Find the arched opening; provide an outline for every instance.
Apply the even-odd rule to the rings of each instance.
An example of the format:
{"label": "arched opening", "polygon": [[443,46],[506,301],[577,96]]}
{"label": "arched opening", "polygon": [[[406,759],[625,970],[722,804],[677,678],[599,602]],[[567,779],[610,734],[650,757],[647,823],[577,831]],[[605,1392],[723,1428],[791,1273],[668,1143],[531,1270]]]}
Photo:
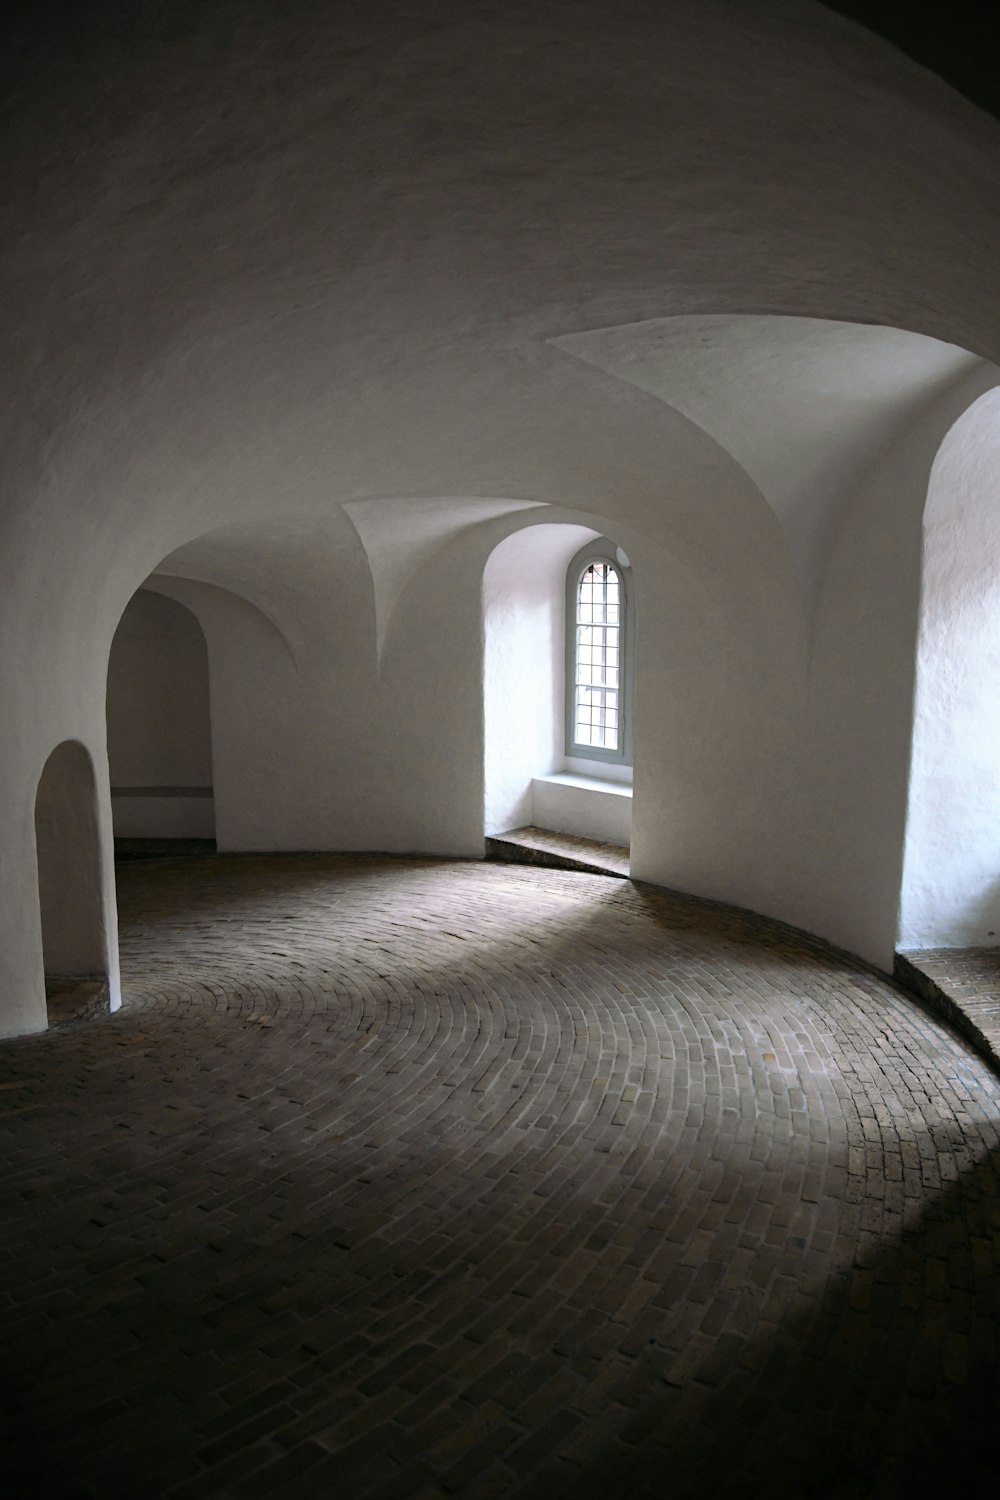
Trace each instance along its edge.
{"label": "arched opening", "polygon": [[490,852],[507,858],[509,848],[534,849],[536,854],[575,857],[574,840],[607,845],[615,873],[627,873],[631,828],[631,757],[583,754],[567,735],[567,697],[573,698],[574,654],[567,610],[567,581],[577,559],[599,544],[614,557],[617,548],[593,528],[567,523],[545,523],[522,528],[499,543],[488,558],[484,574],[484,637],[485,831]]}
{"label": "arched opening", "polygon": [[168,596],[142,588],[133,596],[123,614],[112,643],[107,678],[108,753],[115,841],[119,854],[162,845],[175,849],[180,841],[210,848],[215,835],[208,653],[201,624],[190,610]]}
{"label": "arched opening", "polygon": [[933,464],[925,513],[922,600],[903,879],[898,942],[902,950],[1000,947],[1000,388],[984,394],[950,429]]}
{"label": "arched opening", "polygon": [[117,1002],[117,994],[111,994],[108,935],[103,903],[103,886],[96,784],[90,754],[79,741],[67,740],[58,745],[48,757],[38,784],[34,813],[40,913],[47,1008],[49,1022],[93,1005]]}

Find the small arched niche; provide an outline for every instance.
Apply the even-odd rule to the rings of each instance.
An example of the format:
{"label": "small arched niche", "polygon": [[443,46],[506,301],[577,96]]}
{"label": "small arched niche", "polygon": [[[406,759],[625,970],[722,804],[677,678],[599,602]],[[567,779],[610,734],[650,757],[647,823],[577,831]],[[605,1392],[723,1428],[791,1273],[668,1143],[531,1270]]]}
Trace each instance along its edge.
{"label": "small arched niche", "polygon": [[117,841],[215,840],[208,650],[201,625],[192,611],[168,596],[142,587],[129,601],[115,634],[110,653],[107,686],[108,751],[114,831]]}
{"label": "small arched niche", "polygon": [[58,745],[48,757],[38,784],[35,803],[35,829],[40,913],[47,1007],[50,1022],[65,1013],[76,1013],[90,1002],[97,1003],[109,1000],[109,945],[103,905],[103,886],[96,782],[89,752],[76,740],[67,740]]}

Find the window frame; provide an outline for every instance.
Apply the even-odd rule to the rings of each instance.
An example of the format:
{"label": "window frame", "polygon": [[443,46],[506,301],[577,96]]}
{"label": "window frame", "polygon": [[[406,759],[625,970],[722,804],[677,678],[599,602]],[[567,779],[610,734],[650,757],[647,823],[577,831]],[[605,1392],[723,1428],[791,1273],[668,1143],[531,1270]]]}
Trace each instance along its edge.
{"label": "window frame", "polygon": [[[580,549],[570,561],[566,574],[565,650],[565,755],[573,759],[632,766],[634,752],[634,711],[635,614],[632,569],[623,551],[607,538],[599,538]],[[576,738],[577,610],[580,583],[587,568],[598,561],[615,570],[619,581],[619,741],[616,749],[581,744]]]}

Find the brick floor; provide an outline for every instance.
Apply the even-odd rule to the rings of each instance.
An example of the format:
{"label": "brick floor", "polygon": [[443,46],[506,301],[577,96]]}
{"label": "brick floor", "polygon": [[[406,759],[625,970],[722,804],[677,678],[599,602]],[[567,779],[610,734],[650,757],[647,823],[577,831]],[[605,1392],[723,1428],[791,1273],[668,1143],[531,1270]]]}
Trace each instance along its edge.
{"label": "brick floor", "polygon": [[971,1048],[896,987],[789,929],[614,878],[510,865],[302,856],[139,862],[119,869],[125,1006],[115,1017],[84,1015],[0,1049],[0,1157],[5,1221],[0,1256],[6,1495],[20,1497],[371,1497],[841,1497],[993,1493],[997,1416],[1000,1083]]}
{"label": "brick floor", "polygon": [[1000,1069],[1000,949],[938,949],[934,950],[910,950],[896,954],[895,972],[902,983],[926,999],[990,1061]]}

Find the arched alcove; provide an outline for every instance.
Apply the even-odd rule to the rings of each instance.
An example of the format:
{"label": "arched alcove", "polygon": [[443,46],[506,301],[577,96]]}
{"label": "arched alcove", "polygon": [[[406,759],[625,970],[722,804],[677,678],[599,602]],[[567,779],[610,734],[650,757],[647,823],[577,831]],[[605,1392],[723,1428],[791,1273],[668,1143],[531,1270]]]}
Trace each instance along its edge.
{"label": "arched alcove", "polygon": [[1000,387],[983,394],[953,426],[941,446],[931,472],[924,522],[924,561],[913,736],[898,944],[904,949],[1000,945]]}
{"label": "arched alcove", "polygon": [[109,941],[104,909],[97,791],[91,756],[79,741],[67,740],[56,746],[47,759],[38,784],[34,815],[44,971],[50,1014],[55,1000],[87,982],[107,992],[109,984]]}
{"label": "arched alcove", "polygon": [[596,529],[570,523],[542,523],[523,527],[497,544],[486,561],[483,578],[484,831],[488,837],[530,824],[590,837],[628,843],[629,818],[615,795],[612,807],[596,786],[588,788],[583,783],[598,776],[619,782],[631,776],[631,768],[567,763],[565,733],[566,616],[566,568],[581,548],[601,537]]}
{"label": "arched alcove", "polygon": [[192,611],[168,596],[142,588],[133,596],[123,614],[112,643],[107,678],[107,732],[114,830],[118,839],[213,839],[215,835],[208,654],[203,628]]}

